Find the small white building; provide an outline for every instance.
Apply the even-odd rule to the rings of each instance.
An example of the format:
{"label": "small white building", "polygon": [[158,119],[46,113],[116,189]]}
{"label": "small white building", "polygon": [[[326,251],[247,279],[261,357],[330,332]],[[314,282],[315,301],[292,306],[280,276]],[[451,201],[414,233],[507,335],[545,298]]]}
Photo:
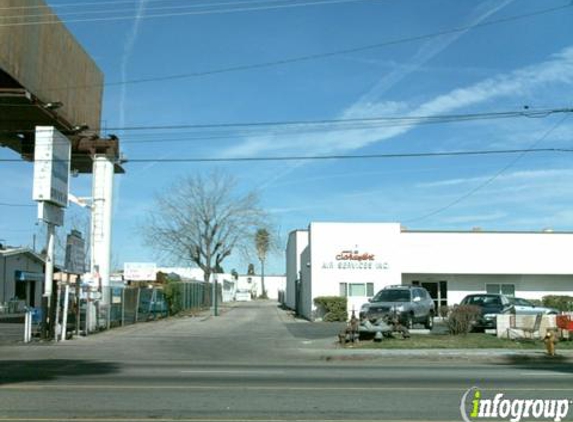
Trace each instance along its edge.
{"label": "small white building", "polygon": [[26,248],[4,248],[0,247],[0,305],[3,309],[8,305],[3,305],[10,301],[20,301],[24,306],[33,307],[37,307],[41,306],[41,301],[44,285],[44,267],[45,263],[43,257],[31,250]]}
{"label": "small white building", "polygon": [[348,296],[348,309],[358,311],[363,303],[385,286],[402,284],[423,286],[429,291],[438,307],[456,305],[466,294],[483,292],[500,293],[537,300],[546,295],[573,295],[573,232],[559,232],[416,231],[404,229],[397,223],[310,223],[308,230],[291,231],[288,239],[286,260],[287,276],[285,301],[287,306],[305,318],[314,319],[314,298],[321,296]]}
{"label": "small white building", "polygon": [[[279,291],[284,291],[286,287],[286,275],[276,275],[270,274],[264,276],[264,283],[266,292],[269,299],[277,300],[279,296]],[[262,279],[261,275],[239,275],[238,282],[238,289],[245,289],[250,291],[253,297],[260,297],[262,294]]]}

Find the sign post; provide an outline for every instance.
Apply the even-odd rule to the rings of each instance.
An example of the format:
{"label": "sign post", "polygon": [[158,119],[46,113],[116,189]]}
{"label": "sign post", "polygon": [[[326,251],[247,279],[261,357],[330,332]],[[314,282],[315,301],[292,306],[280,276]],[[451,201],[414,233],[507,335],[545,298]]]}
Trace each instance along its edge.
{"label": "sign post", "polygon": [[[55,327],[55,322],[52,314],[54,310],[50,308],[52,296],[54,257],[55,227],[63,225],[63,208],[67,207],[71,152],[71,145],[69,140],[52,126],[37,126],[35,134],[34,172],[33,199],[38,202],[38,218],[47,224],[47,234],[43,304],[43,310],[49,321],[51,328],[50,333]],[[46,332],[44,328],[44,337]]]}

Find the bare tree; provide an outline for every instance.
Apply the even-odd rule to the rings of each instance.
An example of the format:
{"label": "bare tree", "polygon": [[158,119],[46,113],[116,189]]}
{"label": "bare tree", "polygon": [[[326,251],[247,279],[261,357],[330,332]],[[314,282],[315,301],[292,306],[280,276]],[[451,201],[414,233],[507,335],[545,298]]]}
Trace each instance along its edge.
{"label": "bare tree", "polygon": [[204,281],[209,281],[210,275],[221,271],[223,261],[235,251],[246,252],[252,245],[252,233],[259,227],[267,227],[267,214],[260,208],[258,195],[254,191],[243,194],[237,193],[236,180],[230,176],[218,173],[213,173],[207,176],[189,176],[176,183],[163,194],[156,197],[154,209],[150,212],[143,228],[147,244],[161,253],[179,262],[192,262],[204,271]]}

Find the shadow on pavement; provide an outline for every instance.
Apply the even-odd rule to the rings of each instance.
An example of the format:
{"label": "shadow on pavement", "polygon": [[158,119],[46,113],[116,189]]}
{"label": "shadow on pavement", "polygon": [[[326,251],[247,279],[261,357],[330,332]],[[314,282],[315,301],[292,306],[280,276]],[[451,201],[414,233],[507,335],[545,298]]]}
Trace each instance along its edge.
{"label": "shadow on pavement", "polygon": [[50,381],[61,377],[95,375],[102,375],[117,372],[119,368],[117,364],[104,362],[80,360],[49,359],[47,360],[0,360],[0,385],[12,383],[42,381]]}
{"label": "shadow on pavement", "polygon": [[573,374],[573,359],[567,356],[561,355],[549,356],[544,354],[540,354],[535,356],[525,355],[514,355],[504,356],[498,364],[501,365],[508,365],[525,370],[534,371],[550,371],[571,374]]}

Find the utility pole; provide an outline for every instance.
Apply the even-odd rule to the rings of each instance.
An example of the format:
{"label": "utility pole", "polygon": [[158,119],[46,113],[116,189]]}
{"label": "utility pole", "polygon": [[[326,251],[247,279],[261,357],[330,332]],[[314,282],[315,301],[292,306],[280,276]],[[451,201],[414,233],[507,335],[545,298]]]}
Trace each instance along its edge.
{"label": "utility pole", "polygon": [[55,225],[47,222],[47,237],[46,246],[45,269],[44,293],[44,297],[50,298],[52,294],[53,279],[55,240]]}

